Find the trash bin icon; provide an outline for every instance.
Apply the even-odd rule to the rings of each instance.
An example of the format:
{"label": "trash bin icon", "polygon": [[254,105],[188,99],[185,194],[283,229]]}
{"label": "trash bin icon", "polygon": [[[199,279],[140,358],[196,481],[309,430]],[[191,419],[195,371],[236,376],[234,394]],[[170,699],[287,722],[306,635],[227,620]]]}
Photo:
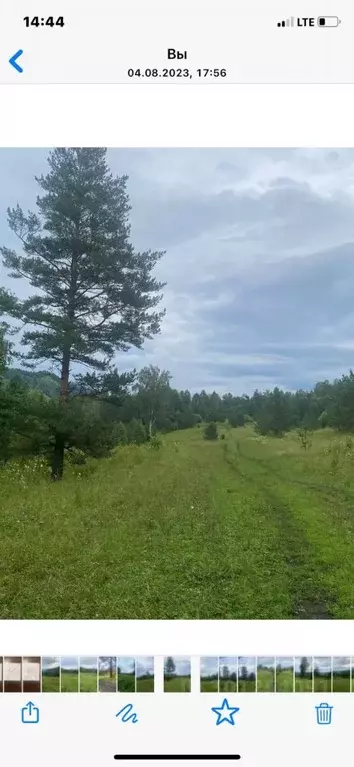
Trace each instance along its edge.
{"label": "trash bin icon", "polygon": [[333,707],[326,703],[322,703],[316,707],[317,723],[320,724],[327,724],[327,725],[331,724],[332,718],[332,711]]}

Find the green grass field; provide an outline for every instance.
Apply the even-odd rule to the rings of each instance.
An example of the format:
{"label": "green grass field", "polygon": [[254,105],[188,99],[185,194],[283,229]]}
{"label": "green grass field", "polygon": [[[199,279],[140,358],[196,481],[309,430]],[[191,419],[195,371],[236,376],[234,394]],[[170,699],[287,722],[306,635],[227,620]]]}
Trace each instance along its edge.
{"label": "green grass field", "polygon": [[137,677],[136,684],[136,692],[154,692],[154,679],[153,677],[149,678],[141,678]]}
{"label": "green grass field", "polygon": [[125,673],[119,674],[118,672],[118,692],[135,692],[135,674],[123,674]]}
{"label": "green grass field", "polygon": [[0,601],[2,618],[55,619],[113,618],[128,619],[287,619],[354,618],[354,453],[345,447],[346,438],[326,430],[314,434],[310,450],[302,449],[295,432],[282,439],[256,437],[250,427],[228,431],[224,440],[204,441],[201,428],[165,435],[161,450],[132,446],[119,449],[111,458],[68,469],[62,483],[51,484],[42,473],[14,463],[0,470],[0,562]]}
{"label": "green grass field", "polygon": [[335,676],[337,675],[333,674],[333,692],[348,692],[348,694],[351,690],[350,679],[349,675],[348,677]]}
{"label": "green grass field", "polygon": [[314,686],[313,688],[314,692],[331,692],[331,675],[325,676],[327,675],[318,676],[314,675]]}
{"label": "green grass field", "polygon": [[270,669],[266,669],[258,670],[257,668],[257,692],[275,692],[275,673]]}
{"label": "green grass field", "polygon": [[237,681],[238,680],[234,681],[227,679],[220,678],[219,683],[219,691],[222,692],[237,692]]}
{"label": "green grass field", "polygon": [[56,693],[60,693],[60,676],[54,676],[42,674],[42,692]]}
{"label": "green grass field", "polygon": [[79,681],[77,672],[62,671],[61,672],[61,692],[64,693],[74,693],[72,692],[79,693]]}
{"label": "green grass field", "polygon": [[210,680],[201,678],[200,683],[200,691],[204,693],[205,692],[218,692],[218,680]]}
{"label": "green grass field", "polygon": [[312,677],[310,678],[306,677],[302,678],[300,676],[296,675],[295,676],[295,692],[312,692],[313,683],[312,681]]}
{"label": "green grass field", "polygon": [[191,691],[191,681],[190,677],[184,676],[186,677],[180,676],[182,677],[178,677],[170,679],[164,679],[164,692],[177,692],[186,693]]}
{"label": "green grass field", "polygon": [[84,670],[80,669],[80,692],[86,693],[91,692],[97,692],[97,671]]}
{"label": "green grass field", "polygon": [[240,693],[255,692],[256,690],[256,681],[254,680],[246,680],[239,678],[238,681],[238,692]]}
{"label": "green grass field", "polygon": [[294,684],[293,671],[292,669],[284,669],[281,671],[276,671],[276,692],[293,692],[294,688]]}

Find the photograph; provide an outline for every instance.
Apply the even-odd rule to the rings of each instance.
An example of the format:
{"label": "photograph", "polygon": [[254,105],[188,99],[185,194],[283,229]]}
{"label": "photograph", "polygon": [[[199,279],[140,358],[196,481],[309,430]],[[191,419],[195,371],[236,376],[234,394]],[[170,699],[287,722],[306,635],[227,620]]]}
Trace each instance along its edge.
{"label": "photograph", "polygon": [[257,692],[275,692],[275,657],[257,657]]}
{"label": "photograph", "polygon": [[60,693],[60,658],[56,656],[49,656],[47,657],[42,657],[42,692],[55,693]]}
{"label": "photograph", "polygon": [[136,692],[136,659],[132,657],[118,657],[117,662],[117,686],[118,692]]}
{"label": "photograph", "polygon": [[237,657],[219,657],[219,692],[237,692]]}
{"label": "photograph", "polygon": [[312,657],[302,656],[304,657],[295,657],[294,660],[295,682],[295,692],[313,692],[313,661]]}
{"label": "photograph", "polygon": [[332,660],[333,667],[332,671],[333,687],[333,693],[340,692],[351,693],[351,670],[350,657],[333,657]]}
{"label": "photograph", "polygon": [[1,618],[56,620],[179,620],[322,620],[353,619],[354,543],[354,402],[352,282],[354,278],[354,148],[151,148],[45,147],[0,148],[0,504]]}
{"label": "photograph", "polygon": [[219,674],[219,661],[218,657],[200,657],[200,692],[213,692],[217,693],[219,690],[218,684]]}
{"label": "photograph", "polygon": [[294,657],[276,657],[276,692],[287,692],[294,693]]}
{"label": "photograph", "polygon": [[313,657],[313,692],[332,692],[332,657]]}
{"label": "photograph", "polygon": [[117,692],[117,661],[116,657],[110,656],[104,656],[98,658],[98,691],[102,693],[109,692]]}
{"label": "photograph", "polygon": [[31,692],[41,692],[41,657],[27,657],[22,657],[22,690],[24,693]]}
{"label": "photograph", "polygon": [[79,658],[74,656],[61,657],[61,685],[60,689],[61,693],[79,693]]}
{"label": "photograph", "polygon": [[3,691],[3,657],[0,656],[0,693],[4,692]]}
{"label": "photograph", "polygon": [[96,656],[92,657],[88,656],[82,656],[79,660],[79,689],[80,693],[98,692],[98,660]]}
{"label": "photograph", "polygon": [[238,692],[241,693],[256,692],[256,657],[240,656],[238,659]]}
{"label": "photograph", "polygon": [[169,656],[164,659],[164,693],[187,693],[191,692],[191,662],[189,657],[175,657]]}
{"label": "photograph", "polygon": [[22,657],[13,656],[11,657],[4,657],[3,665],[4,683],[4,693],[18,693],[22,691]]}
{"label": "photograph", "polygon": [[138,657],[136,660],[136,692],[154,692],[154,657]]}

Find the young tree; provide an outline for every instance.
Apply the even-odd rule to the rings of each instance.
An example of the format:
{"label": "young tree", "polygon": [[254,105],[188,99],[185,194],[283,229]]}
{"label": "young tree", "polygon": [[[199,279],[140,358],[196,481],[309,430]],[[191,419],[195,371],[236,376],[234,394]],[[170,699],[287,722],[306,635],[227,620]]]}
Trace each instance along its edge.
{"label": "young tree", "polygon": [[165,665],[165,675],[166,677],[170,677],[174,676],[176,671],[176,667],[174,661],[172,657],[168,657],[166,660]]}
{"label": "young tree", "polygon": [[222,669],[222,676],[224,679],[228,679],[230,675],[228,666],[226,665],[224,665]]}
{"label": "young tree", "polygon": [[301,658],[300,667],[300,676],[301,678],[305,678],[307,671],[309,667],[309,662],[307,657],[303,657]]}
{"label": "young tree", "polygon": [[142,368],[138,374],[136,383],[133,387],[137,394],[137,399],[142,418],[147,427],[150,440],[153,434],[153,429],[157,419],[162,417],[167,408],[169,396],[173,393],[170,387],[171,376],[169,372],[165,370],[160,370],[157,366],[149,365],[151,366]]}
{"label": "young tree", "polygon": [[142,422],[134,418],[128,425],[127,431],[128,437],[128,441],[137,444],[135,445],[140,445],[146,442],[148,438],[146,428]]}
{"label": "young tree", "polygon": [[34,436],[34,424],[29,422],[29,418],[30,402],[26,385],[21,380],[15,379],[6,380],[7,365],[9,361],[11,345],[5,338],[5,332],[7,329],[6,323],[0,323],[0,461],[5,461],[9,460],[19,447],[18,441],[20,435],[25,437]]}
{"label": "young tree", "polygon": [[218,438],[218,433],[217,426],[214,422],[210,422],[212,423],[207,424],[204,430],[204,438],[207,440],[217,440]]}
{"label": "young tree", "polygon": [[[21,319],[26,327],[22,340],[29,352],[21,358],[37,363],[43,360],[52,360],[59,364],[61,377],[60,390],[60,403],[64,414],[70,395],[69,379],[72,363],[78,363],[107,373],[96,380],[99,395],[111,396],[120,384],[117,370],[110,372],[109,366],[116,351],[126,351],[132,346],[140,348],[144,340],[159,332],[163,312],[155,311],[163,285],[154,279],[152,272],[162,253],[148,251],[137,254],[129,240],[130,230],[128,219],[130,208],[126,189],[127,177],[114,178],[108,168],[105,148],[59,148],[50,152],[48,175],[35,179],[44,194],[36,199],[38,212],[25,214],[19,206],[8,210],[8,222],[11,230],[20,240],[23,251],[21,255],[6,247],[1,248],[4,264],[10,271],[11,277],[27,279],[35,292],[26,300],[20,301],[2,290],[0,297],[0,310]],[[55,435],[52,465],[52,479],[62,478],[66,436],[59,430]]]}
{"label": "young tree", "polygon": [[122,445],[126,445],[128,441],[128,436],[126,427],[124,423],[120,422],[119,422],[115,425],[114,432],[114,433],[116,444]]}
{"label": "young tree", "polygon": [[116,658],[112,656],[110,656],[109,659],[109,675],[111,679],[112,679],[115,673],[115,668]]}
{"label": "young tree", "polygon": [[248,678],[248,673],[247,668],[246,666],[242,666],[241,671],[241,679],[243,680],[247,680]]}

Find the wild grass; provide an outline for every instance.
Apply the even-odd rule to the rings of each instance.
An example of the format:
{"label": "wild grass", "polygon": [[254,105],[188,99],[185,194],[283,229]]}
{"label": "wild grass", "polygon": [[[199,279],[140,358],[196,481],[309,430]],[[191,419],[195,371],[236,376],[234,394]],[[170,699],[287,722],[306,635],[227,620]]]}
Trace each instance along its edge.
{"label": "wild grass", "polygon": [[145,445],[121,447],[108,459],[93,460],[82,466],[68,466],[62,483],[51,483],[44,460],[15,461],[0,469],[0,618],[33,618],[208,619],[350,618],[354,616],[354,451],[352,439],[327,430],[313,433],[310,449],[303,449],[295,431],[282,439],[259,437],[250,428],[222,429],[226,439],[206,442],[201,428],[166,435],[158,451]]}

